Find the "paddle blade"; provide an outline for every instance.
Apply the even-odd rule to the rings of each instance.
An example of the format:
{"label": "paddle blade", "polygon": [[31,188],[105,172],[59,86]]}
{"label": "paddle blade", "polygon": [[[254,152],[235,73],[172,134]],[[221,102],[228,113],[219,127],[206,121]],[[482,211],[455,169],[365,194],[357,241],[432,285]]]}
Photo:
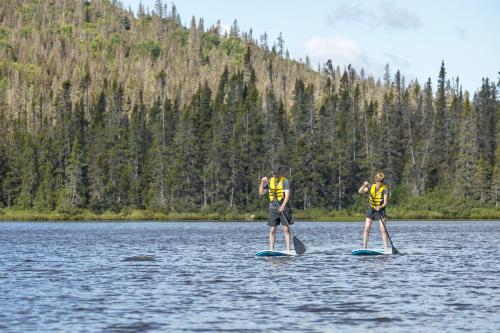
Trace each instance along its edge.
{"label": "paddle blade", "polygon": [[293,238],[294,249],[295,251],[298,255],[302,255],[306,252],[306,248],[302,241],[295,236]]}
{"label": "paddle blade", "polygon": [[392,254],[399,254],[399,251],[394,247],[392,247]]}

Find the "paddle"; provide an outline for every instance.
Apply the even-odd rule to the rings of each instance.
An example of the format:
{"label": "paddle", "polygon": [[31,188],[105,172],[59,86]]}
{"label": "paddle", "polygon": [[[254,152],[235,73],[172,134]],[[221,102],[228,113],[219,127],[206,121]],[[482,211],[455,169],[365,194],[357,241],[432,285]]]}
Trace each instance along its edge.
{"label": "paddle", "polygon": [[399,254],[399,252],[395,247],[388,232],[385,222],[385,218],[381,216],[380,217],[381,221],[384,227],[386,233],[390,242],[392,250],[392,254]]}
{"label": "paddle", "polygon": [[299,255],[303,255],[306,251],[306,248],[302,241],[296,236],[294,236],[291,226],[288,221],[288,220],[283,212],[282,213],[282,217],[283,215],[286,224],[289,228],[290,232],[292,236],[294,247],[295,252]]}

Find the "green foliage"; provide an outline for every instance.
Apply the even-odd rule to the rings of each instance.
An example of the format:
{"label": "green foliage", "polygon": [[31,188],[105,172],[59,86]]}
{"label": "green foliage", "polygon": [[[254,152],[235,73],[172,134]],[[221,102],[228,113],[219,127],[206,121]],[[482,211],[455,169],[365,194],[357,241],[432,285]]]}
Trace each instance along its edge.
{"label": "green foliage", "polygon": [[128,31],[129,30],[131,29],[131,24],[130,20],[128,16],[123,16],[121,19],[121,23],[124,29]]}
{"label": "green foliage", "polygon": [[221,48],[225,53],[231,57],[233,64],[238,65],[242,65],[243,61],[246,50],[245,46],[243,42],[240,38],[232,37],[222,38]]}
{"label": "green foliage", "polygon": [[60,24],[57,28],[56,32],[60,34],[63,36],[68,38],[72,37],[73,33],[75,29],[74,25],[68,24]]}
{"label": "green foliage", "polygon": [[[25,38],[29,38],[30,37],[32,32],[32,28],[30,27],[23,27],[21,31],[21,37]],[[1,36],[0,38],[1,40]]]}
{"label": "green foliage", "polygon": [[104,43],[104,39],[99,35],[98,35],[93,38],[91,42],[91,46],[92,54],[95,56],[99,54],[103,48]]}
{"label": "green foliage", "polygon": [[96,24],[88,22],[85,22],[83,26],[83,31],[88,41],[89,40],[94,39],[97,34],[97,29]]}
{"label": "green foliage", "polygon": [[106,50],[108,54],[108,55],[111,59],[114,55],[117,48],[122,42],[121,35],[116,33],[111,33],[108,37],[106,43]]}
{"label": "green foliage", "polygon": [[4,29],[5,28],[0,27],[0,49],[10,49],[11,47],[8,40],[9,34],[8,30]]}
{"label": "green foliage", "polygon": [[11,65],[13,65],[13,69],[19,72],[24,79],[29,82],[34,80],[40,74],[42,70],[40,66],[35,64],[18,63],[16,62]]}
{"label": "green foliage", "polygon": [[185,46],[187,44],[189,37],[189,31],[185,29],[181,28],[175,28],[177,29],[173,29],[171,33],[171,37],[173,41],[181,46]]}
{"label": "green foliage", "polygon": [[203,39],[204,39],[206,49],[210,50],[214,48],[218,48],[221,42],[220,38],[218,34],[214,32],[206,32],[208,33],[204,33]]}
{"label": "green foliage", "polygon": [[8,30],[2,27],[0,27],[0,42],[4,41],[8,38],[9,34]]}
{"label": "green foliage", "polygon": [[151,40],[147,41],[145,41],[138,44],[137,47],[138,53],[142,56],[147,56],[151,57],[152,61],[158,59],[161,54],[162,50],[162,46],[159,42]]}
{"label": "green foliage", "polygon": [[37,7],[39,4],[39,0],[34,0],[27,3],[21,4],[19,9],[20,15],[23,19],[24,22],[30,22],[37,11]]}
{"label": "green foliage", "polygon": [[0,97],[2,97],[6,92],[8,88],[8,81],[7,77],[2,77],[4,78],[0,78]]}

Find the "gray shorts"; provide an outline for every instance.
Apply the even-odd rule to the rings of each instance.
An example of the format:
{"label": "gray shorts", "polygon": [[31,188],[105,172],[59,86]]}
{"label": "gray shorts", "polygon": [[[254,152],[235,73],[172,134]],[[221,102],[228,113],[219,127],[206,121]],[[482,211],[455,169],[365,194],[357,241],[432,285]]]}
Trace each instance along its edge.
{"label": "gray shorts", "polygon": [[[285,221],[282,213],[278,212],[278,210],[274,208],[269,208],[269,217],[267,225],[271,227],[276,226],[280,224],[286,225],[286,221]],[[284,213],[288,222],[288,224],[293,224],[292,212],[290,208],[286,207],[283,213]]]}
{"label": "gray shorts", "polygon": [[376,220],[380,220],[382,218],[380,217],[385,218],[385,208],[378,211],[370,207],[366,210],[365,216],[370,219],[376,221]]}

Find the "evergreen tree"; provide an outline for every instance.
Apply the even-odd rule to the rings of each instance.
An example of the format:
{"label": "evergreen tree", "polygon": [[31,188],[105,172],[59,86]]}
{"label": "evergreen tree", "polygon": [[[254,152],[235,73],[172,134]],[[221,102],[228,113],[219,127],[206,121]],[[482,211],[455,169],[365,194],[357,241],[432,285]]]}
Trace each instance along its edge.
{"label": "evergreen tree", "polygon": [[40,181],[33,204],[34,209],[38,211],[51,211],[56,207],[57,194],[55,191],[55,185],[59,183],[59,181],[53,181],[56,177],[55,167],[56,168],[55,162],[56,158],[54,155],[52,147],[52,139],[47,133],[51,131],[46,120],[41,132],[38,135],[40,175]]}
{"label": "evergreen tree", "polygon": [[433,138],[431,142],[429,161],[431,171],[429,187],[434,187],[438,185],[439,182],[446,182],[449,176],[446,169],[444,167],[449,160],[448,156],[447,138],[448,134],[447,113],[446,97],[445,93],[446,73],[444,65],[444,62],[442,62],[439,74],[436,96],[434,119],[433,123],[434,127],[433,132]]}
{"label": "evergreen tree", "polygon": [[456,193],[460,198],[469,200],[472,199],[478,199],[477,184],[478,186],[477,175],[477,162],[479,157],[477,140],[478,134],[477,120],[473,108],[471,108],[470,102],[468,96],[465,96],[464,109],[461,122],[459,145],[459,150],[457,158]]}
{"label": "evergreen tree", "polygon": [[477,116],[478,127],[482,130],[478,134],[478,147],[479,153],[478,172],[478,176],[481,182],[480,200],[484,202],[492,201],[494,196],[493,193],[493,177],[495,162],[497,128],[496,109],[497,105],[496,98],[496,88],[495,84],[490,84],[489,79],[484,79],[482,87],[475,97],[474,102],[474,106],[478,109]]}
{"label": "evergreen tree", "polygon": [[15,134],[15,139],[17,143],[9,153],[12,158],[10,162],[11,167],[6,176],[6,184],[10,189],[7,193],[9,197],[8,201],[9,206],[13,198],[15,206],[22,209],[29,209],[32,207],[34,196],[36,192],[39,180],[38,169],[38,162],[37,149],[31,135],[23,131]]}
{"label": "evergreen tree", "polygon": [[423,101],[423,114],[422,118],[423,132],[424,134],[422,140],[422,163],[421,163],[424,175],[421,179],[423,179],[424,184],[419,184],[420,193],[424,193],[424,190],[435,188],[437,181],[437,168],[436,161],[434,156],[435,152],[434,145],[436,133],[435,120],[435,115],[433,103],[432,88],[430,77],[424,88]]}
{"label": "evergreen tree", "polygon": [[67,165],[66,174],[66,181],[64,187],[59,192],[59,196],[57,202],[57,209],[64,212],[71,212],[75,209],[85,207],[86,196],[84,182],[84,168],[82,164],[84,158],[81,143],[79,139],[75,138],[73,143],[70,157]]}
{"label": "evergreen tree", "polygon": [[317,155],[317,149],[315,133],[316,121],[313,94],[314,88],[312,85],[305,88],[303,82],[299,80],[296,84],[295,91],[295,99],[292,111],[294,122],[294,149],[292,150],[294,175],[294,186],[296,190],[294,194],[294,201],[297,206],[306,209],[312,208],[313,202],[317,203],[316,192],[315,162]]}
{"label": "evergreen tree", "polygon": [[89,208],[97,212],[105,210],[108,206],[105,191],[105,186],[107,182],[109,170],[108,157],[109,152],[106,146],[106,137],[107,133],[106,128],[106,106],[107,102],[106,95],[107,83],[105,82],[96,104],[92,107],[90,119],[89,136],[89,142],[92,142],[88,154],[89,182]]}
{"label": "evergreen tree", "polygon": [[134,208],[145,208],[143,191],[146,186],[147,179],[146,175],[147,171],[144,167],[149,140],[149,135],[146,124],[145,106],[142,104],[134,106],[130,121],[129,146],[131,166],[132,175],[131,173],[129,200]]}
{"label": "evergreen tree", "polygon": [[352,128],[352,117],[351,113],[352,103],[350,92],[348,73],[345,70],[340,82],[336,115],[336,137],[334,149],[337,153],[336,161],[337,191],[337,208],[341,209],[347,206],[349,199],[347,193],[352,187],[352,176],[353,166],[352,168],[354,146]]}
{"label": "evergreen tree", "polygon": [[251,67],[249,80],[245,84],[243,94],[242,113],[240,117],[241,121],[241,136],[240,145],[242,154],[241,161],[242,168],[240,177],[242,197],[241,207],[255,207],[258,201],[258,197],[257,188],[254,183],[261,178],[260,168],[264,162],[265,151],[264,148],[264,131],[265,125],[263,121],[261,105],[261,99],[259,96],[256,84],[257,78],[253,69]]}

